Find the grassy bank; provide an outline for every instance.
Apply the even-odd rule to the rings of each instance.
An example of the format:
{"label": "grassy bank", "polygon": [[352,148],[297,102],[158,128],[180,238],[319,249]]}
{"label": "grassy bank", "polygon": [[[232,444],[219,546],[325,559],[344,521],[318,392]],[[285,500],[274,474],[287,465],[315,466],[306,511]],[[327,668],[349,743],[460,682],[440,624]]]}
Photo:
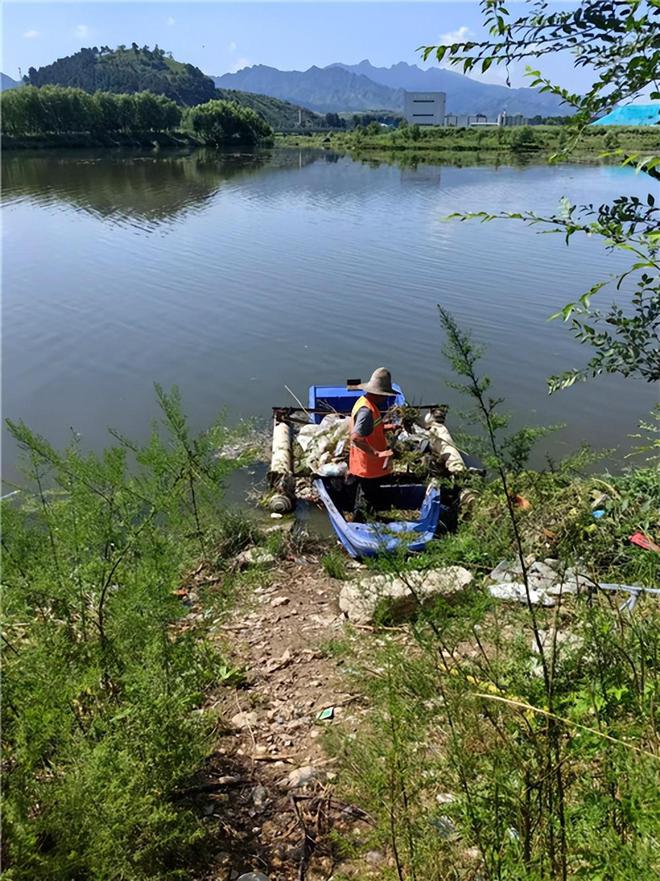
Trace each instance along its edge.
{"label": "grassy bank", "polygon": [[[205,637],[206,626],[221,615],[231,580],[225,581],[227,560],[251,539],[250,527],[222,510],[221,485],[233,466],[217,455],[226,435],[218,425],[199,437],[190,436],[176,395],[159,391],[163,422],[142,449],[123,438],[98,457],[82,453],[76,441],[62,454],[20,423],[9,428],[25,452],[26,480],[21,496],[3,502],[3,877],[10,879],[158,879],[186,877],[205,855],[210,833],[190,792],[207,758],[216,718],[204,710],[205,690],[231,680],[235,672]],[[195,593],[205,600],[206,616],[186,617]]]}
{"label": "grassy bank", "polygon": [[[516,560],[516,544],[508,516],[506,499],[496,481],[482,484],[470,519],[415,561],[381,560],[373,568],[406,580],[408,570],[461,565],[474,574],[470,589],[420,608],[411,625],[384,617],[372,634],[349,630],[331,649],[369,708],[328,739],[341,768],[337,796],[367,812],[372,822],[344,839],[345,853],[375,865],[369,876],[380,879],[487,879],[596,878],[631,881],[658,873],[657,820],[660,769],[657,718],[660,612],[657,596],[642,597],[632,612],[621,607],[627,595],[587,590],[558,596],[553,607],[498,600],[490,596],[488,572],[503,560]],[[557,572],[573,566],[594,581],[657,585],[659,555],[631,545],[628,537],[638,529],[656,535],[660,524],[660,477],[656,467],[634,469],[624,475],[579,476],[583,462],[576,459],[542,472],[523,472],[512,478],[512,488],[526,503],[516,514],[527,561],[552,559]],[[593,516],[594,504],[606,512],[599,520]]]}
{"label": "grassy bank", "polygon": [[[341,152],[355,153],[367,155],[373,153],[403,155],[414,153],[422,157],[429,157],[433,154],[467,153],[478,154],[534,154],[544,158],[567,145],[569,137],[565,129],[559,126],[546,126],[499,128],[495,127],[443,128],[417,129],[413,127],[379,131],[359,128],[353,131],[294,135],[277,135],[277,145],[297,147],[308,146],[325,146]],[[660,146],[660,131],[655,127],[594,127],[586,130],[572,155],[578,158],[597,158],[603,153],[620,149],[632,153],[658,150]]]}
{"label": "grassy bank", "polygon": [[[560,596],[552,607],[503,602],[489,595],[487,573],[502,560],[517,561],[508,497],[495,477],[468,479],[476,500],[469,517],[414,559],[382,558],[355,572],[341,553],[319,543],[277,532],[266,536],[240,515],[225,511],[219,488],[235,463],[221,458],[228,437],[219,425],[198,437],[190,436],[176,395],[159,392],[163,421],[143,448],[122,437],[100,457],[83,454],[75,442],[62,454],[20,424],[10,428],[26,454],[26,493],[3,503],[4,656],[3,865],[7,879],[45,881],[174,879],[201,876],[216,854],[232,866],[231,841],[254,841],[248,852],[271,877],[297,878],[300,855],[293,848],[282,870],[281,839],[309,798],[350,806],[359,823],[342,823],[311,844],[326,868],[307,878],[326,877],[329,852],[336,879],[489,879],[594,878],[633,881],[657,872],[659,614],[656,597],[641,598],[633,611],[619,608],[626,595],[587,590]],[[533,435],[502,445],[524,559],[553,560],[556,571],[577,568],[587,581],[657,585],[660,556],[629,543],[632,532],[656,536],[660,525],[660,474],[652,462],[615,476],[586,474],[595,459],[587,451],[537,472],[526,469],[525,454]],[[345,580],[438,568],[460,564],[474,575],[467,591],[421,606],[406,624],[382,614],[371,629],[336,624],[333,639],[322,642],[323,618],[311,646],[303,641],[323,597],[334,606]],[[292,797],[281,782],[293,767],[307,765],[311,741],[301,720],[281,721],[290,682],[317,706],[327,706],[329,678],[342,678],[348,713],[326,726],[334,788]],[[250,753],[269,735],[294,758],[291,766],[258,768]],[[238,573],[236,554],[254,544],[265,546],[275,570]],[[242,671],[233,633],[255,642],[255,597],[267,591],[253,654],[255,668]],[[252,708],[253,722],[239,741],[232,724],[236,709]],[[256,809],[232,788],[236,780],[266,806]],[[305,595],[304,617],[280,618]],[[234,622],[218,642],[230,603]],[[234,868],[244,870],[247,856],[238,852]],[[299,673],[302,655],[315,673]],[[293,641],[294,670],[283,637]],[[220,791],[209,815],[208,793]],[[265,665],[264,647],[273,645],[272,659]]]}

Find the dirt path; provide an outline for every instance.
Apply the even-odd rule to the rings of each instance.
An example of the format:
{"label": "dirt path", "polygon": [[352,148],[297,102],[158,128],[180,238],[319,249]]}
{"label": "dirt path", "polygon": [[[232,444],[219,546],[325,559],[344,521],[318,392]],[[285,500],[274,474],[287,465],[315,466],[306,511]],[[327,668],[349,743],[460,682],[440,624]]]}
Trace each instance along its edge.
{"label": "dirt path", "polygon": [[344,635],[344,622],[337,606],[341,583],[326,576],[316,558],[304,557],[271,570],[265,586],[257,587],[215,631],[214,638],[232,649],[232,658],[246,668],[247,688],[225,689],[214,704],[228,727],[221,731],[207,776],[208,796],[202,812],[219,824],[223,851],[217,855],[207,881],[231,881],[248,872],[260,872],[271,881],[330,879],[336,864],[327,836],[328,831],[361,822],[359,810],[337,802],[332,796],[333,764],[321,746],[325,728],[360,715],[360,696],[347,692],[339,663],[328,650],[330,641]]}

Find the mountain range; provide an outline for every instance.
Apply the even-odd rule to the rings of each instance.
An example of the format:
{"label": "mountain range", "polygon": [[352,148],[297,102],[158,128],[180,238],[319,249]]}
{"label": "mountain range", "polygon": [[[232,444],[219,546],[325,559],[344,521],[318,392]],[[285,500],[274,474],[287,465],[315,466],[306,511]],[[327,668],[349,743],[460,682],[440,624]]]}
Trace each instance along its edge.
{"label": "mountain range", "polygon": [[9,89],[14,88],[20,85],[20,82],[14,80],[10,77],[4,73],[0,73],[0,92]]}
{"label": "mountain range", "polygon": [[283,71],[263,65],[254,65],[235,72],[213,77],[216,86],[256,92],[296,103],[318,112],[381,110],[403,110],[404,91],[444,91],[447,96],[446,112],[462,116],[481,112],[492,118],[504,109],[510,114],[519,113],[529,117],[537,115],[548,116],[567,115],[573,111],[553,95],[541,94],[530,88],[514,88],[481,82],[465,75],[442,68],[424,69],[402,62],[386,67],[377,67],[365,60],[358,64],[350,65],[337,63],[321,68],[314,65],[305,71]]}
{"label": "mountain range", "polygon": [[[539,93],[529,88],[514,88],[482,82],[454,71],[436,67],[425,69],[403,62],[387,67],[376,67],[367,60],[351,65],[337,63],[324,67],[313,66],[304,71],[284,71],[264,65],[255,65],[221,76],[209,77],[193,66],[176,61],[160,50],[139,49],[134,43],[135,48],[101,49],[85,49],[38,70],[30,68],[29,81],[38,86],[48,83],[77,86],[88,90],[135,91],[146,89],[172,97],[179,102],[193,104],[218,96],[213,87],[234,92],[226,95],[249,105],[262,104],[258,109],[277,127],[276,119],[282,118],[281,125],[294,125],[297,118],[297,108],[276,106],[258,98],[262,96],[287,102],[317,112],[402,111],[405,91],[443,91],[447,94],[446,112],[460,117],[482,113],[491,119],[505,109],[509,114],[520,113],[527,117],[568,115],[572,110],[553,95]],[[2,73],[0,90],[17,87],[20,83]],[[239,93],[252,93],[251,98],[240,100]]]}

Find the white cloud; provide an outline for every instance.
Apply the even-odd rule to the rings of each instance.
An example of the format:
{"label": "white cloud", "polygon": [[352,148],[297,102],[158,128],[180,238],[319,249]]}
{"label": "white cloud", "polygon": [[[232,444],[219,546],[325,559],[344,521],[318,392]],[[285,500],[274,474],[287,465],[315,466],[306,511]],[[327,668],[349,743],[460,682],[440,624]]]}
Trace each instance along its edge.
{"label": "white cloud", "polygon": [[474,35],[468,26],[461,26],[457,29],[440,35],[439,40],[439,45],[452,45],[452,44],[464,42]]}
{"label": "white cloud", "polygon": [[74,31],[74,35],[80,38],[86,38],[90,33],[90,27],[84,24],[80,24],[76,26]]}
{"label": "white cloud", "polygon": [[40,36],[40,32],[36,30],[29,30],[23,33],[23,37],[27,39],[34,39]]}
{"label": "white cloud", "polygon": [[172,26],[176,23],[176,19],[174,17],[170,16],[166,19],[166,24],[171,27]]}
{"label": "white cloud", "polygon": [[230,71],[232,74],[243,68],[251,66],[252,62],[247,58],[241,57],[243,58],[238,58],[236,62],[231,66]]}
{"label": "white cloud", "polygon": [[236,51],[237,47],[237,43],[235,41],[231,41],[228,45],[228,49],[231,53],[232,52]]}

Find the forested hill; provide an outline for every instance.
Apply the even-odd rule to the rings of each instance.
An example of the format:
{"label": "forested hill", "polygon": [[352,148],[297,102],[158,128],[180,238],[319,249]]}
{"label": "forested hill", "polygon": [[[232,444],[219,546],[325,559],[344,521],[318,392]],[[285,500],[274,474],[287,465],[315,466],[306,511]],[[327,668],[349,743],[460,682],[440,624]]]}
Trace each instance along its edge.
{"label": "forested hill", "polygon": [[214,82],[195,66],[177,61],[157,46],[150,50],[147,45],[141,48],[134,42],[131,47],[119,46],[115,51],[106,46],[87,48],[38,69],[31,67],[26,78],[28,83],[35,86],[56,85],[77,87],[89,92],[104,91],[119,93],[133,93],[147,91],[165,96],[183,105],[193,105],[203,103],[216,97]]}
{"label": "forested hill", "polygon": [[302,115],[302,127],[322,126],[326,123],[322,117],[306,108],[302,108],[295,104],[265,95],[229,89],[216,89],[216,97],[226,100],[235,102],[242,106],[249,107],[259,114],[276,130],[290,129],[298,126],[300,111]]}

